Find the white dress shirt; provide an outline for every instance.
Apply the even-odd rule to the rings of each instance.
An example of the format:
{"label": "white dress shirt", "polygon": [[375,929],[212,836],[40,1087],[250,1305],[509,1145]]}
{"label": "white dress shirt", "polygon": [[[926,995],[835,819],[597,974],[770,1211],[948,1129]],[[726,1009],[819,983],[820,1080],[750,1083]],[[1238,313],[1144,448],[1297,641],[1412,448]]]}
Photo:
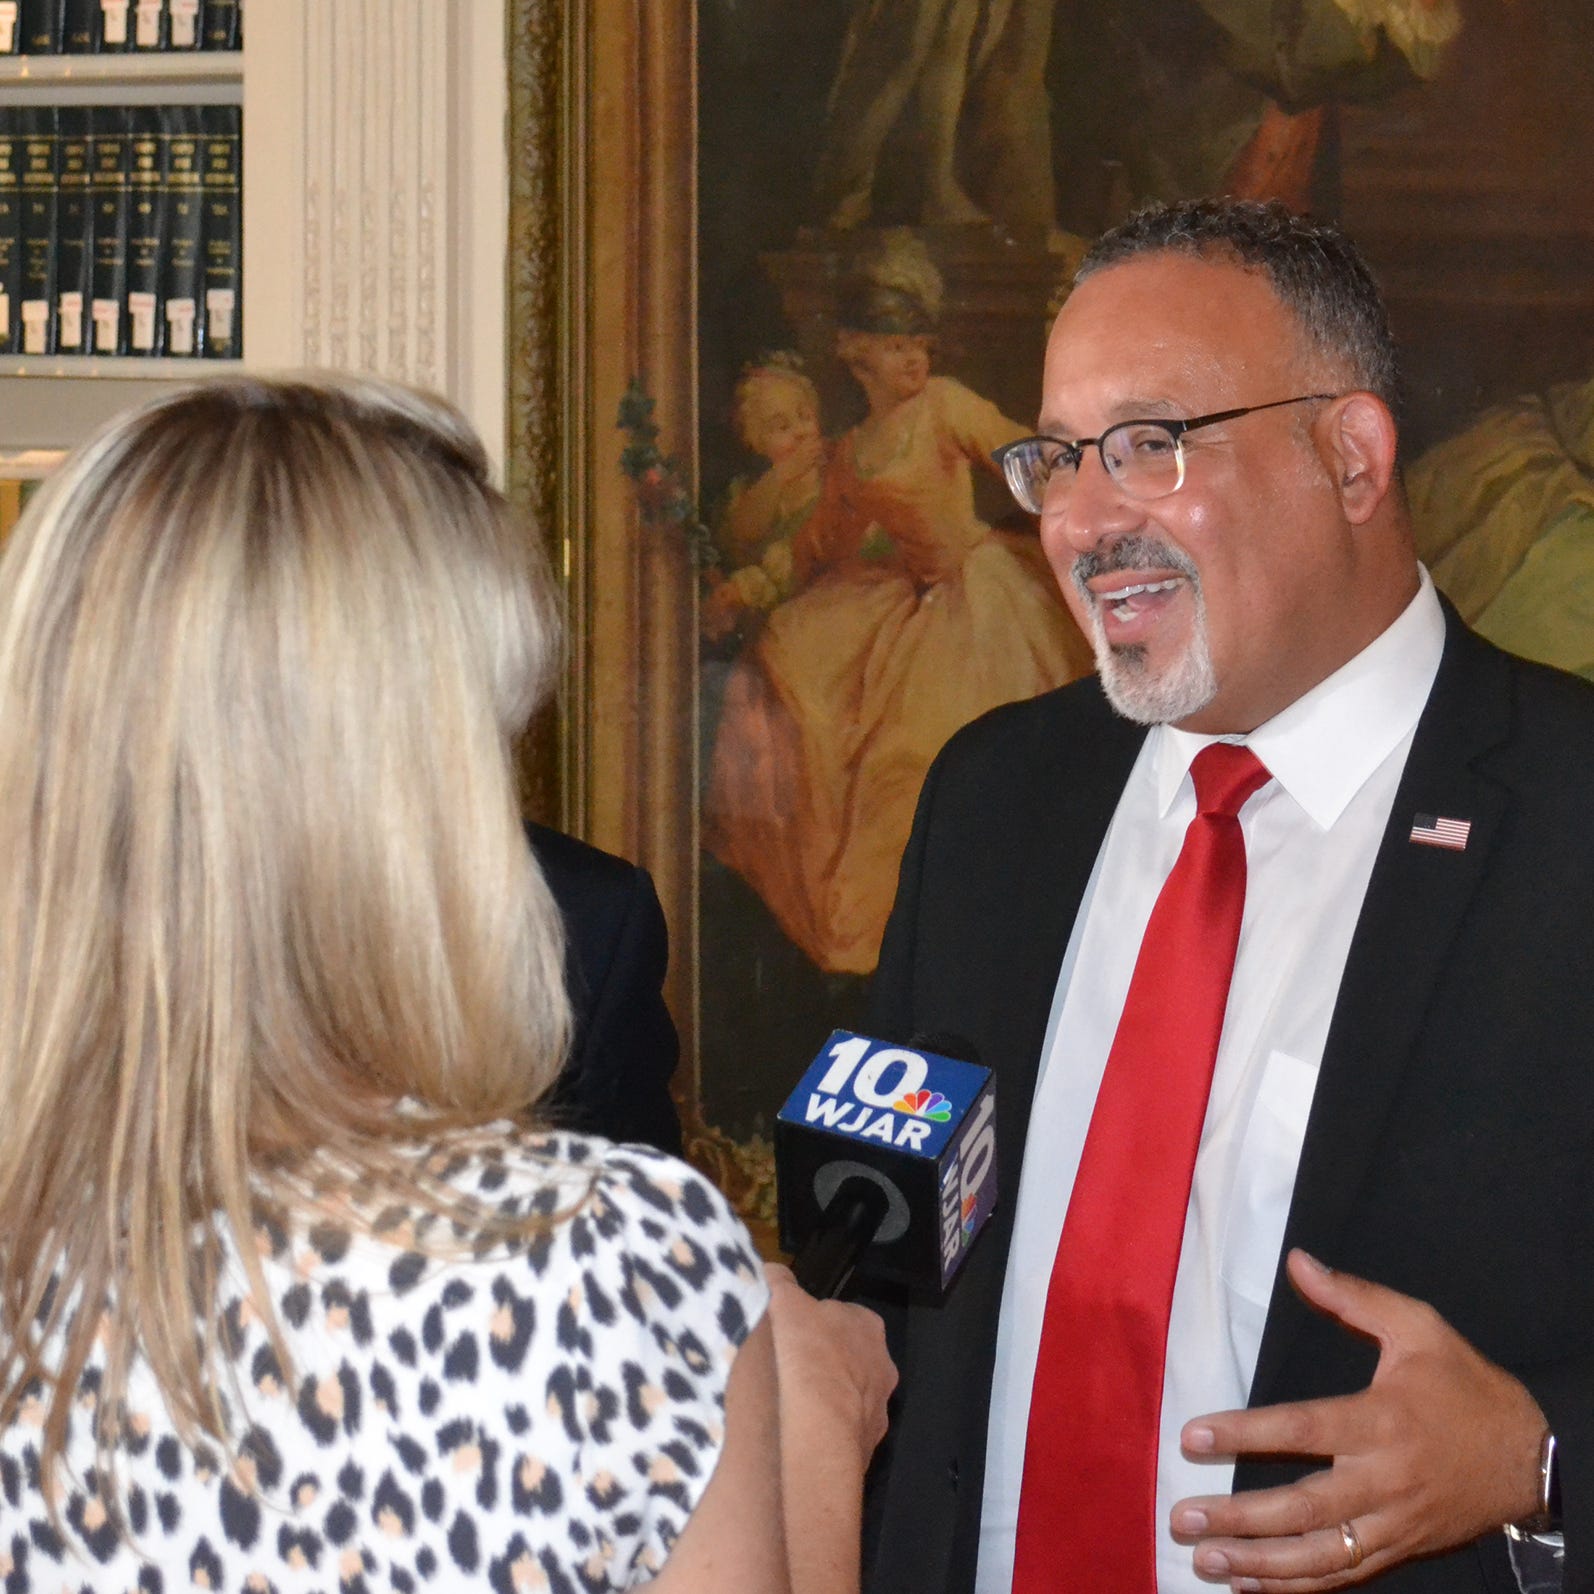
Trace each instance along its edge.
{"label": "white dress shirt", "polygon": [[[1249,881],[1237,957],[1198,1154],[1173,1295],[1163,1395],[1157,1490],[1157,1563],[1160,1594],[1211,1594],[1168,1529],[1171,1507],[1183,1497],[1229,1492],[1233,1461],[1188,1460],[1179,1447],[1179,1431],[1191,1417],[1246,1405],[1323,1049],[1352,936],[1417,722],[1438,668],[1445,633],[1442,612],[1425,570],[1419,592],[1399,618],[1361,654],[1245,740],[1274,776],[1241,810]],[[1147,921],[1195,810],[1189,763],[1212,739],[1161,726],[1149,733],[1118,804],[1078,913],[1059,979],[1032,1107],[997,1340],[980,1537],[977,1594],[1009,1594],[1030,1395],[1050,1274],[1089,1122]],[[1081,1546],[1062,1547],[1077,1566]]]}

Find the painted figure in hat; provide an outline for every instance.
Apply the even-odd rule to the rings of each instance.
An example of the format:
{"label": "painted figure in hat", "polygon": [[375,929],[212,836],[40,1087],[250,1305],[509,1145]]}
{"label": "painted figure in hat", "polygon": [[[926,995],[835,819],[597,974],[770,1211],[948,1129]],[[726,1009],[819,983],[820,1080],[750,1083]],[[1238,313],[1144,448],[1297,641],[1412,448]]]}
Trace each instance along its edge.
{"label": "painted figure in hat", "polygon": [[705,844],[753,886],[791,939],[826,973],[868,973],[874,967],[917,794],[930,761],[953,731],[991,707],[1060,685],[1089,669],[1088,652],[1063,610],[1032,539],[993,530],[975,512],[973,470],[993,470],[989,453],[1027,430],[960,382],[930,371],[943,283],[922,242],[902,230],[886,233],[843,282],[838,293],[836,352],[863,390],[869,413],[832,446],[819,504],[793,540],[796,597],[778,606],[730,674],[705,797]]}

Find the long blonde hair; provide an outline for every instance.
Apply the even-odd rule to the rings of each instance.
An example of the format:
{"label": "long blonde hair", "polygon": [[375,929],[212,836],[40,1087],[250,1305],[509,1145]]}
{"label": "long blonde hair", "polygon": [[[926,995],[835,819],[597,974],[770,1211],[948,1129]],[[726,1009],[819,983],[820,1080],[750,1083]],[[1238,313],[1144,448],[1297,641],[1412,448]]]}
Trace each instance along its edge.
{"label": "long blonde hair", "polygon": [[569,1033],[558,916],[520,828],[510,745],[547,687],[559,641],[552,591],[534,536],[511,517],[466,421],[440,401],[375,379],[240,380],[204,383],[117,420],[73,455],[35,497],[0,562],[0,1248],[0,1424],[15,1419],[51,1335],[65,1336],[46,1421],[45,1464],[62,1454],[70,1402],[112,1297],[100,1412],[113,1413],[133,1358],[146,1358],[182,1431],[216,1430],[218,1216],[236,1239],[258,1302],[271,1315],[249,1227],[261,1191],[291,1199],[328,1167],[350,1172],[371,1192],[414,1193],[417,1142],[525,1110],[557,1074]]}

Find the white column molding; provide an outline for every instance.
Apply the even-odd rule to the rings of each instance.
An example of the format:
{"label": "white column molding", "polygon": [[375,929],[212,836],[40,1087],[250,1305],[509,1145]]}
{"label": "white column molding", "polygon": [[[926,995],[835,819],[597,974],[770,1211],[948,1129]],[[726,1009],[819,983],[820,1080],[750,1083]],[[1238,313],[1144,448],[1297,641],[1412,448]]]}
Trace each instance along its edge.
{"label": "white column molding", "polygon": [[508,196],[506,64],[501,0],[266,0],[250,7],[245,50],[245,355],[252,368],[314,366],[373,371],[440,390],[467,412],[501,464],[505,421],[505,258]]}

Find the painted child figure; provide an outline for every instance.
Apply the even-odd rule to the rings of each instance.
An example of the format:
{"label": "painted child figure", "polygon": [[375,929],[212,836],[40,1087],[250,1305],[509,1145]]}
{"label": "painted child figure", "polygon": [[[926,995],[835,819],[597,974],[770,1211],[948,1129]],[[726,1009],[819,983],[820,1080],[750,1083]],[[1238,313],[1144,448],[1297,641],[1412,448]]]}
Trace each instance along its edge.
{"label": "painted child figure", "polygon": [[817,392],[796,354],[781,350],[745,367],[735,387],[733,418],[737,434],[746,448],[768,461],[768,467],[752,481],[740,477],[732,483],[718,527],[719,541],[732,573],[706,596],[700,623],[707,641],[720,641],[755,616],[768,612],[794,592],[793,537],[807,524],[821,497],[825,456]]}

